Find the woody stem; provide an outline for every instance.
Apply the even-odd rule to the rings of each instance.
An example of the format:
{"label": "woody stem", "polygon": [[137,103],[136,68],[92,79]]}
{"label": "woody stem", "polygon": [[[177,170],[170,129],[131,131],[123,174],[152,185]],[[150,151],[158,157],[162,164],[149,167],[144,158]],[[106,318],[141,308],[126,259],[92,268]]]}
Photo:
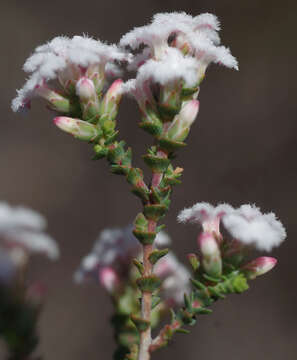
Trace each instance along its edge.
{"label": "woody stem", "polygon": [[[149,349],[151,345],[152,341],[151,334],[151,326],[149,325],[147,329],[141,332],[140,337],[140,343],[139,347],[138,360],[150,360],[150,353]],[[143,291],[141,301],[141,314],[143,319],[150,322],[151,316],[152,294],[153,293],[149,292]],[[153,274],[153,267],[149,259],[149,257],[153,250],[153,244],[149,244],[147,245],[143,245],[143,263],[144,269],[143,276],[149,276]],[[153,173],[151,184],[151,188],[159,186],[161,182],[163,177],[163,173]],[[149,220],[148,228],[149,232],[155,232],[157,224],[157,221],[153,220]],[[160,151],[163,157],[168,157],[165,153]]]}

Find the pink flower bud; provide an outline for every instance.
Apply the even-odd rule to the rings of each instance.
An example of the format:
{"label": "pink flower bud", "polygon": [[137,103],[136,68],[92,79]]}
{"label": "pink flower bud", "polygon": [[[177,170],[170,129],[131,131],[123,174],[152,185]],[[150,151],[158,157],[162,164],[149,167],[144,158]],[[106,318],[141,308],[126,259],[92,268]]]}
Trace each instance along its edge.
{"label": "pink flower bud", "polygon": [[197,255],[193,253],[189,253],[191,254],[187,254],[189,255],[187,256],[190,263],[194,271],[198,270],[200,263],[199,265],[199,261]]}
{"label": "pink flower bud", "polygon": [[78,119],[74,119],[69,117],[56,117],[54,120],[55,125],[56,125],[62,130],[66,132],[71,134],[77,138],[81,140],[89,141],[93,140],[97,135],[98,137],[98,130],[95,125],[89,123]]}
{"label": "pink flower bud", "polygon": [[61,95],[57,92],[51,89],[45,84],[44,85],[40,85],[36,86],[35,91],[36,95],[41,97],[47,101],[49,106],[52,110],[64,113],[66,113],[70,111],[70,104],[69,99],[66,98]]}
{"label": "pink flower bud", "polygon": [[119,285],[119,280],[118,276],[114,270],[113,268],[107,266],[107,267],[102,268],[99,272],[99,278],[100,282],[105,289],[110,293],[112,293],[118,289]]}
{"label": "pink flower bud", "polygon": [[178,141],[183,141],[189,133],[190,127],[194,121],[198,113],[199,107],[199,101],[197,100],[192,100],[184,104],[180,112],[175,118],[170,126],[168,130],[168,137],[171,139]]}
{"label": "pink flower bud", "polygon": [[274,268],[277,263],[277,259],[276,259],[272,257],[260,257],[250,262],[242,267],[242,270],[245,271],[249,279],[253,279],[268,272],[273,268]]}
{"label": "pink flower bud", "polygon": [[210,275],[216,277],[221,275],[222,269],[222,263],[220,251],[217,242],[211,233],[203,232],[198,238],[198,245],[201,252],[202,258],[202,264],[205,271]]}
{"label": "pink flower bud", "polygon": [[102,117],[109,120],[114,120],[116,117],[118,110],[118,106],[122,96],[123,92],[123,81],[120,79],[116,79],[109,88],[104,97],[101,103],[100,108],[100,113],[101,117]]}
{"label": "pink flower bud", "polygon": [[181,119],[182,125],[183,127],[187,127],[191,126],[194,121],[195,120],[199,110],[199,101],[197,100],[192,100],[188,102],[182,107],[182,108],[179,114],[179,118]]}
{"label": "pink flower bud", "polygon": [[117,103],[119,102],[122,95],[122,91],[123,81],[120,79],[116,79],[109,88],[105,96],[107,102],[112,100],[116,102]]}
{"label": "pink flower bud", "polygon": [[89,79],[86,77],[81,77],[79,81],[77,82],[76,87],[76,93],[80,100],[84,102],[88,102],[90,100],[95,100],[96,98],[96,92],[95,87],[93,81]]}

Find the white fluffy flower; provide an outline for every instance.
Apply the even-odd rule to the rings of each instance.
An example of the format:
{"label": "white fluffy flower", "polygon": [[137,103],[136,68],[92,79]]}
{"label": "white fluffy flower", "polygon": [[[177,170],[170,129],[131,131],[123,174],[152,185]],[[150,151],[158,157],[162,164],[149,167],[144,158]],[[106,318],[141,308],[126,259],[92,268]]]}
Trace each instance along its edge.
{"label": "white fluffy flower", "polygon": [[27,254],[41,253],[47,255],[49,258],[54,260],[58,258],[59,254],[59,250],[55,241],[48,235],[44,232],[46,225],[46,221],[44,217],[38,213],[30,209],[23,207],[12,207],[7,204],[2,202],[0,205],[0,246],[2,250],[8,253],[15,262],[22,261],[21,257],[19,255],[27,256]]}
{"label": "white fluffy flower", "polygon": [[273,248],[280,245],[286,237],[286,232],[284,227],[280,221],[276,217],[274,213],[262,214],[259,208],[254,205],[249,205],[247,204],[242,206],[232,213],[225,215],[222,220],[226,228],[234,238],[246,245],[254,245],[257,249],[262,250],[269,251]]}
{"label": "white fluffy flower", "polygon": [[219,227],[221,218],[227,214],[231,213],[235,210],[231,205],[227,204],[220,204],[215,207],[211,204],[204,202],[200,202],[202,203],[197,203],[193,206],[191,208],[187,208],[181,211],[178,216],[178,221],[184,223],[190,222],[191,223],[197,223],[201,225],[204,232],[208,232],[210,233],[215,232],[220,237],[220,231]]}
{"label": "white fluffy flower", "polygon": [[149,59],[144,65],[142,65],[139,69],[136,80],[137,85],[142,83],[150,79],[154,82],[163,85],[165,85],[171,82],[179,80],[184,80],[187,87],[194,87],[197,83],[198,61],[193,57],[187,56],[183,56],[181,52],[177,49],[173,48],[168,48],[163,56],[158,60]]}
{"label": "white fluffy flower", "polygon": [[110,72],[111,68],[109,64],[115,60],[128,60],[129,56],[115,45],[109,45],[105,44],[100,41],[84,36],[75,36],[71,38],[59,36],[55,38],[46,44],[37,47],[32,55],[28,58],[23,67],[25,72],[31,74],[29,78],[22,89],[18,90],[18,94],[12,103],[12,110],[17,111],[26,106],[32,97],[40,95],[38,90],[48,82],[54,80],[58,80],[64,87],[68,81],[76,81],[87,72],[89,67],[94,71],[106,71]]}
{"label": "white fluffy flower", "polygon": [[[160,13],[155,15],[149,25],[135,28],[122,37],[120,41],[120,46],[124,47],[128,46],[133,49],[140,49],[140,46],[144,46],[143,50],[137,53],[131,64],[130,69],[135,70],[150,59],[159,60],[165,56],[169,57],[173,54],[168,53],[168,49],[172,46],[178,48],[182,55],[185,45],[187,54],[199,60],[197,63],[201,69],[199,71],[199,76],[203,75],[209,63],[213,62],[222,64],[228,67],[238,69],[237,61],[231,54],[229,50],[223,46],[219,46],[220,42],[220,38],[218,34],[220,27],[219,21],[215,15],[207,13],[193,17],[183,12],[174,12],[170,13]],[[172,68],[171,72],[175,71]]]}

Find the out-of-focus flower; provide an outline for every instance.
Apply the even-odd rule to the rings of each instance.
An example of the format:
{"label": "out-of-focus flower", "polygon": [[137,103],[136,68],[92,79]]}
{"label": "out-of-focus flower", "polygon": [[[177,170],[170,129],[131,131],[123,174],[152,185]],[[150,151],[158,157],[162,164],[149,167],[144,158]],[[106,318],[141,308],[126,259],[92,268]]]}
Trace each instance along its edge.
{"label": "out-of-focus flower", "polygon": [[[87,277],[97,277],[98,269],[106,267],[112,267],[120,276],[126,276],[127,272],[129,272],[132,259],[138,256],[141,251],[141,246],[138,241],[134,236],[132,232],[133,228],[131,225],[127,227],[123,228],[106,229],[102,231],[97,239],[91,252],[86,256],[83,259],[80,267],[75,274],[75,279],[79,282],[83,280]],[[157,234],[155,243],[157,247],[164,247],[170,243],[170,237],[164,232],[162,231]]]}
{"label": "out-of-focus flower", "polygon": [[106,266],[99,270],[99,278],[100,282],[105,289],[110,293],[112,293],[115,291],[116,291],[120,284],[120,282],[117,274],[112,267],[110,267]]}
{"label": "out-of-focus flower", "polygon": [[245,245],[254,245],[258,250],[271,251],[271,249],[280,245],[286,237],[286,232],[284,227],[280,221],[276,218],[275,214],[271,212],[266,214],[262,214],[259,208],[254,205],[246,204],[231,212],[223,216],[222,220],[225,227],[233,237]]}
{"label": "out-of-focus flower", "polygon": [[[113,75],[117,73],[117,69],[113,62],[114,60],[121,61],[130,59],[126,52],[121,50],[115,45],[107,45],[98,40],[93,39],[85,36],[74,36],[73,38],[63,37],[56,37],[51,41],[44,45],[37,47],[32,55],[28,58],[23,67],[25,72],[31,74],[23,88],[19,90],[17,96],[12,103],[12,110],[17,111],[29,107],[31,98],[40,96],[47,100],[50,107],[57,111],[67,113],[71,112],[71,104],[69,95],[76,93],[78,96],[86,98],[86,91],[90,95],[91,81],[97,93],[103,90],[106,73]],[[60,94],[59,86],[54,82],[58,82],[62,88],[63,94]]]}
{"label": "out-of-focus flower", "polygon": [[24,264],[27,260],[28,256],[32,254],[39,253],[44,254],[54,261],[59,257],[59,249],[57,244],[54,239],[47,235],[44,231],[46,227],[46,219],[38,213],[30,209],[23,207],[12,207],[6,203],[2,202],[0,205],[0,244],[1,258],[5,254],[9,260],[6,265],[2,262],[0,268],[4,271],[1,273],[7,272],[11,265],[18,266]]}
{"label": "out-of-focus flower", "polygon": [[[129,226],[125,228],[109,229],[102,231],[94,245],[93,249],[82,261],[80,267],[75,273],[74,278],[78,283],[89,278],[98,279],[98,274],[101,283],[107,291],[111,293],[130,280],[132,265],[132,259],[140,256],[142,248],[138,241],[134,236],[132,232],[133,227]],[[182,304],[184,293],[188,293],[190,288],[189,281],[190,275],[186,268],[183,266],[171,252],[158,261],[155,267],[155,272],[163,281],[161,288],[166,302],[177,305]],[[171,240],[167,233],[162,231],[157,234],[155,242],[155,247],[160,248],[170,244]]]}
{"label": "out-of-focus flower", "polygon": [[166,302],[170,305],[183,305],[184,295],[190,293],[190,283],[189,281],[191,274],[183,264],[179,262],[175,255],[169,253],[158,261],[154,269],[155,274],[163,280],[161,288],[164,297]]}

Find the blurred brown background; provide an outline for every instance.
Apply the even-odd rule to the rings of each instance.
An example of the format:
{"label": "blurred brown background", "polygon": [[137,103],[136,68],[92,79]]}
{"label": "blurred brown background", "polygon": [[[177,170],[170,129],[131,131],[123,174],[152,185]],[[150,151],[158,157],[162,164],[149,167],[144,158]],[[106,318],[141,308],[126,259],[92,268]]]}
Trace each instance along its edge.
{"label": "blurred brown background", "polygon": [[[61,260],[54,264],[38,258],[33,261],[31,277],[45,281],[49,288],[49,295],[40,324],[42,339],[40,350],[46,360],[111,359],[113,347],[112,333],[108,323],[112,308],[104,291],[94,284],[80,287],[72,283],[72,276],[81,259],[89,250],[99,230],[113,225],[125,225],[132,221],[139,208],[139,201],[131,195],[123,178],[111,175],[105,162],[91,162],[91,148],[59,131],[52,123],[52,116],[37,102],[33,103],[32,110],[26,117],[10,112],[10,102],[25,79],[21,66],[34,47],[60,34],[71,35],[84,33],[116,43],[120,36],[135,26],[144,25],[155,12],[182,10],[190,13],[213,12],[218,15],[223,25],[222,38],[225,45],[230,46],[240,65],[239,72],[213,66],[209,70],[200,92],[201,110],[190,136],[187,149],[183,150],[176,162],[185,168],[183,185],[175,188],[171,212],[166,219],[169,233],[174,234],[174,247],[185,260],[185,253],[195,246],[196,227],[178,225],[175,220],[177,212],[182,208],[201,200],[212,202],[225,201],[235,205],[253,201],[265,211],[274,210],[284,223],[288,231],[288,241],[272,254],[279,258],[279,265],[273,272],[253,283],[250,291],[242,296],[234,296],[216,305],[213,316],[201,317],[190,336],[177,335],[169,350],[161,350],[154,359],[249,359],[292,360],[297,358],[297,328],[296,259],[297,255],[296,196],[296,130],[296,22],[297,1],[225,0],[157,0],[125,1],[107,0],[61,1],[5,0],[0,4],[1,68],[0,186],[2,199],[14,204],[22,203],[40,211],[48,217],[49,231],[60,243],[62,254]],[[121,107],[120,124],[122,135],[135,149],[135,156],[140,156],[151,139],[136,126],[138,115],[136,105],[126,99]]]}

